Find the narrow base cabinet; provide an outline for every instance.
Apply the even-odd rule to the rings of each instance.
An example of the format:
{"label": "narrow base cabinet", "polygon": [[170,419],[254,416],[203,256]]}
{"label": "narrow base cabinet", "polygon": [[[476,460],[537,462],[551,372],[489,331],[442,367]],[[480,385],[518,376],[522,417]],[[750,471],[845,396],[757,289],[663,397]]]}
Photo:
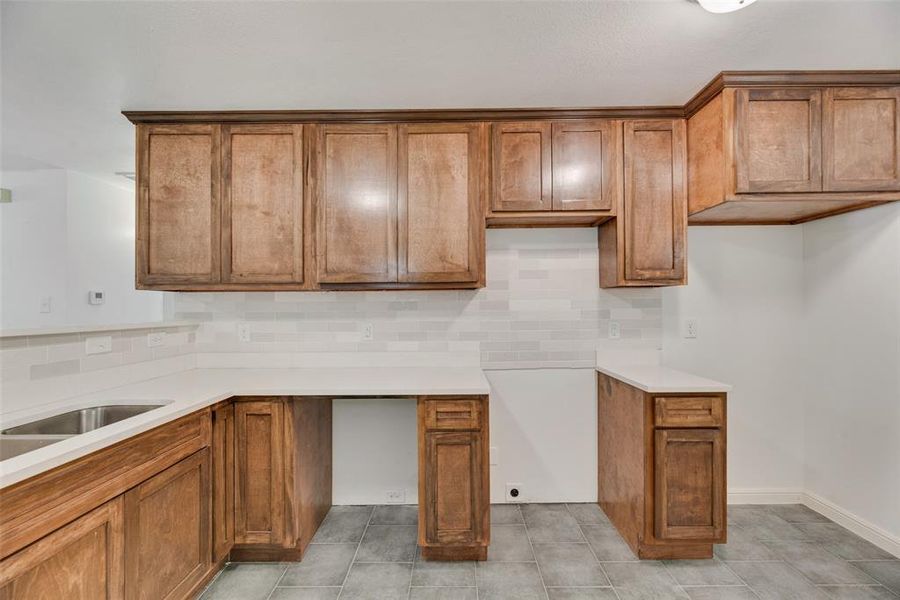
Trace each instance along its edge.
{"label": "narrow base cabinet", "polygon": [[681,559],[708,558],[712,556],[712,544],[726,543],[726,394],[651,394],[598,372],[598,498],[601,507],[637,556],[643,559]]}
{"label": "narrow base cabinet", "polygon": [[331,400],[326,398],[254,397],[236,399],[234,409],[234,544],[230,551],[231,560],[253,561],[299,560],[331,506],[332,419]]}
{"label": "narrow base cabinet", "polygon": [[490,526],[488,427],[488,396],[462,397],[419,397],[418,402],[419,485],[419,543],[423,560],[486,560]]}

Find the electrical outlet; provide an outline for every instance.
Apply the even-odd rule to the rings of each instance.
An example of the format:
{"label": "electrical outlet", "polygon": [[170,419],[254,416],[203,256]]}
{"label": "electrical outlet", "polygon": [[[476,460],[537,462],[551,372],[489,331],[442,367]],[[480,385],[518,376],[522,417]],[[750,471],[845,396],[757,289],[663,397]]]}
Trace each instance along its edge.
{"label": "electrical outlet", "polygon": [[158,347],[163,345],[166,334],[165,332],[152,332],[147,334],[147,347]]}
{"label": "electrical outlet", "polygon": [[506,502],[521,502],[524,500],[524,496],[522,492],[522,485],[519,483],[506,483]]}
{"label": "electrical outlet", "polygon": [[621,329],[619,321],[609,321],[608,328],[608,339],[620,339],[621,335]]}
{"label": "electrical outlet", "polygon": [[365,323],[363,327],[362,338],[364,340],[374,340],[374,327],[372,323]]}
{"label": "electrical outlet", "polygon": [[489,446],[490,458],[489,462],[490,466],[498,466],[498,448],[495,446]]}
{"label": "electrical outlet", "polygon": [[46,296],[39,299],[39,313],[52,313],[52,299],[50,296]]}
{"label": "electrical outlet", "polygon": [[698,324],[696,319],[684,319],[682,329],[683,329],[682,334],[683,338],[693,339],[698,337]]}
{"label": "electrical outlet", "polygon": [[386,502],[389,504],[405,504],[405,490],[388,490],[386,493]]}
{"label": "electrical outlet", "polygon": [[107,353],[111,351],[112,340],[112,336],[100,336],[96,337],[90,337],[85,340],[85,350],[86,354],[90,355],[92,354]]}
{"label": "electrical outlet", "polygon": [[251,329],[249,323],[239,323],[237,326],[237,334],[240,342],[251,342]]}

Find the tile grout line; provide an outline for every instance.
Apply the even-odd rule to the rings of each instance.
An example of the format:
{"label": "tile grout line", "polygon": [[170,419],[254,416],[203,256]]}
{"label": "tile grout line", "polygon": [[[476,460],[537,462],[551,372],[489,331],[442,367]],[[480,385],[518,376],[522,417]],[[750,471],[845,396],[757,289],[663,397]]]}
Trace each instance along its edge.
{"label": "tile grout line", "polygon": [[[572,514],[568,503],[565,503],[566,510],[575,520],[578,525],[579,531],[593,557],[599,566],[602,572],[609,582],[614,594],[618,600],[622,600],[621,599],[608,573],[594,551],[583,530],[582,525],[575,516]],[[598,504],[598,511],[600,509]]]}
{"label": "tile grout line", "polygon": [[284,569],[282,573],[276,581],[274,585],[267,596],[266,595],[266,600],[270,600],[272,596],[278,587],[278,585],[284,577],[289,566],[282,562],[278,564],[284,565]]}
{"label": "tile grout line", "polygon": [[525,528],[526,538],[528,539],[534,559],[534,563],[536,566],[544,593],[545,598],[549,599],[549,593],[541,571],[540,565],[537,559],[537,555],[534,548],[534,544],[528,532],[527,520],[524,514],[521,510],[521,505],[519,504],[519,509],[522,513],[523,521],[523,527]]}
{"label": "tile grout line", "polygon": [[354,565],[362,542],[368,529],[374,514],[376,506],[373,505],[372,507],[363,532],[357,544],[357,547],[351,560],[343,581],[340,587],[341,588],[338,596],[338,600],[343,595],[344,587],[349,577],[350,572]]}

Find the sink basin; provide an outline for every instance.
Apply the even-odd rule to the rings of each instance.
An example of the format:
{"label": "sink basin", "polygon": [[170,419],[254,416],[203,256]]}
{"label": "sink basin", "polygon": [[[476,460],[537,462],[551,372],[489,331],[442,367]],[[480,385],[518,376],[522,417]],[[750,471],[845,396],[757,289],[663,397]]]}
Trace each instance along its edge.
{"label": "sink basin", "polygon": [[152,410],[164,406],[160,404],[146,405],[115,405],[95,406],[68,412],[3,430],[0,434],[4,436],[39,435],[70,436],[88,432]]}

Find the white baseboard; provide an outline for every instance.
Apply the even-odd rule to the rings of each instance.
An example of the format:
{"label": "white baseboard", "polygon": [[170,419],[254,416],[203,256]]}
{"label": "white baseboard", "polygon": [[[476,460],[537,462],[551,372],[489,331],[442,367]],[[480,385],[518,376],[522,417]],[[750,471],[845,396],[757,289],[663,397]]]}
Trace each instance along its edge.
{"label": "white baseboard", "polygon": [[728,504],[802,504],[823,515],[857,535],[895,556],[900,557],[900,538],[865,520],[828,500],[810,492],[794,489],[739,488],[728,490]]}
{"label": "white baseboard", "polygon": [[804,492],[798,489],[784,488],[733,488],[728,490],[727,501],[730,504],[798,504],[802,503]]}
{"label": "white baseboard", "polygon": [[859,536],[895,556],[900,558],[900,537],[895,536],[875,525],[840,507],[826,499],[811,493],[806,492],[802,503],[811,509],[825,516]]}

